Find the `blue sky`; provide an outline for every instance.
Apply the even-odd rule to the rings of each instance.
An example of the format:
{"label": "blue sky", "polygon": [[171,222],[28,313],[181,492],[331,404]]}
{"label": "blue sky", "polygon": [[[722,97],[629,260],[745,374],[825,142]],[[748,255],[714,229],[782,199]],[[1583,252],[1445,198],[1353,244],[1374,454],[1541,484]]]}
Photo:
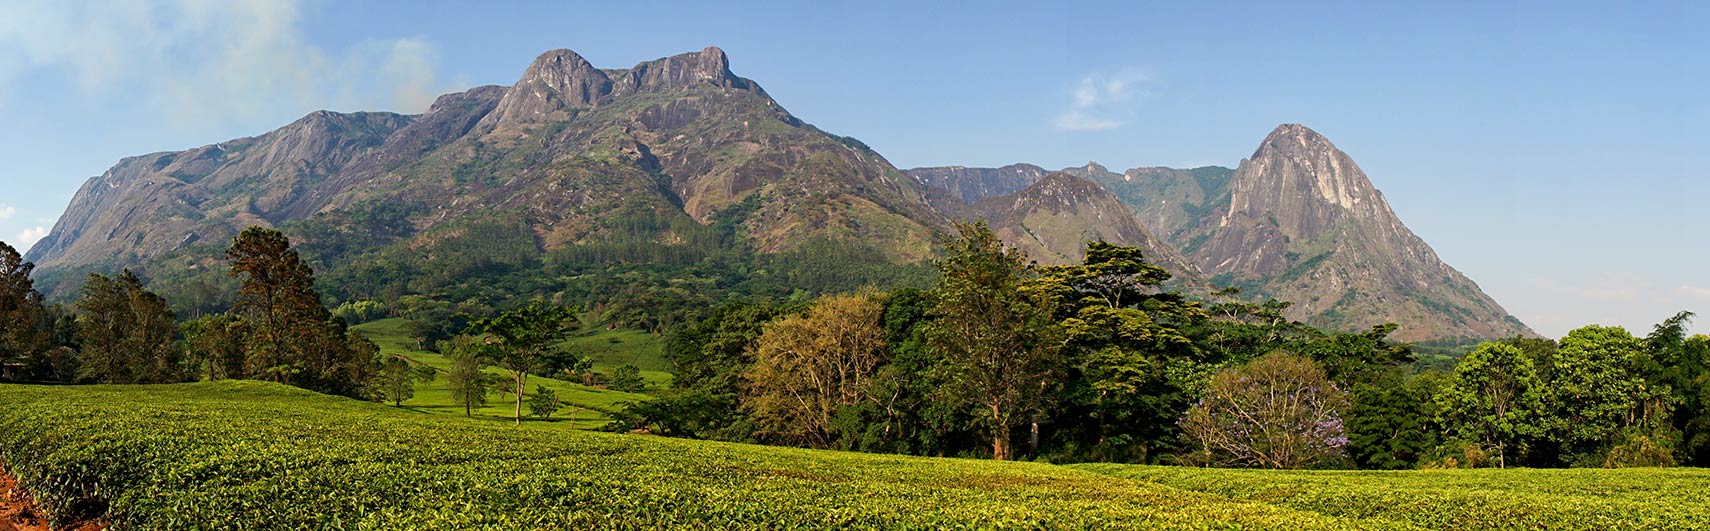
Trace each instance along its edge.
{"label": "blue sky", "polygon": [[8,2],[0,8],[0,205],[0,239],[24,247],[52,225],[77,187],[124,156],[187,148],[265,132],[315,109],[420,111],[439,93],[482,84],[510,84],[542,50],[571,47],[601,67],[618,67],[715,44],[726,50],[737,74],[757,80],[791,112],[832,132],[860,137],[900,166],[1031,163],[1054,169],[1095,160],[1110,167],[1236,165],[1276,123],[1300,122],[1320,131],[1355,158],[1410,227],[1517,316],[1550,337],[1586,323],[1621,324],[1637,332],[1680,309],[1710,310],[1710,221],[1702,204],[1710,194],[1710,98],[1710,3],[1589,4],[1528,2],[1311,3],[1080,2],[1068,7],[1035,3],[755,3],[573,2],[523,3],[160,0],[155,2]]}

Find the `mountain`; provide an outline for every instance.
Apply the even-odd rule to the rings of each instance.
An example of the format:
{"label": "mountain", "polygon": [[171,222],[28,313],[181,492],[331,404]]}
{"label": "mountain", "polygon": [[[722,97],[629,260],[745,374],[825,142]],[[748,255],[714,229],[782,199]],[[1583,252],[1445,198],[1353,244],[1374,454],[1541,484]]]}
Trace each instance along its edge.
{"label": "mountain", "polygon": [[713,48],[641,63],[627,69],[598,69],[569,49],[541,54],[511,87],[486,86],[440,97],[424,115],[316,112],[271,133],[184,151],[127,158],[83,186],[48,236],[30,251],[49,292],[81,282],[77,271],[129,267],[164,271],[214,265],[228,239],[248,225],[285,226],[330,269],[389,247],[401,253],[493,231],[520,236],[534,252],[641,238],[663,246],[679,244],[719,221],[762,253],[786,252],[813,241],[837,241],[893,263],[912,263],[928,257],[950,222],[931,205],[944,195],[907,176],[861,142],[827,133],[789,114],[755,82],[732,74],[725,52]]}
{"label": "mountain", "polygon": [[[1532,333],[1464,275],[1442,261],[1433,250],[1398,219],[1386,200],[1352,159],[1317,132],[1297,124],[1285,124],[1272,131],[1248,159],[1243,160],[1226,182],[1214,178],[1199,202],[1178,201],[1178,205],[1202,215],[1175,234],[1183,249],[1215,283],[1248,286],[1260,293],[1296,303],[1290,314],[1326,326],[1348,330],[1382,321],[1401,324],[1396,337],[1404,340],[1493,338]],[[1141,210],[1165,211],[1166,197],[1158,197]]]}
{"label": "mountain", "polygon": [[[1095,183],[1132,210],[1139,229],[1183,257],[1186,264],[1167,268],[1193,271],[1214,286],[1240,286],[1251,297],[1272,297],[1294,303],[1287,315],[1315,325],[1345,330],[1360,330],[1374,324],[1393,321],[1401,326],[1394,336],[1407,341],[1487,339],[1532,333],[1465,276],[1442,261],[1433,250],[1398,219],[1384,197],[1352,159],[1321,135],[1296,123],[1277,127],[1237,169],[1210,166],[1190,169],[1143,167],[1116,173],[1097,163],[1063,169],[1060,173]],[[1000,168],[956,168],[953,173],[937,167],[908,170],[921,182],[985,202],[1004,180],[1026,177]],[[1010,228],[1011,238],[1025,245],[1032,232]],[[1059,258],[1067,253],[1041,245]],[[1082,217],[1083,224],[1103,222]]]}
{"label": "mountain", "polygon": [[966,204],[972,204],[984,198],[1015,193],[1043,179],[1051,172],[1034,165],[1022,163],[996,168],[983,168],[956,166],[915,168],[906,171],[909,175],[927,186],[946,190]]}
{"label": "mountain", "polygon": [[972,211],[987,221],[997,236],[1027,252],[1028,256],[1042,264],[1079,264],[1084,257],[1086,241],[1101,240],[1116,244],[1140,247],[1148,259],[1166,267],[1184,281],[1197,280],[1199,276],[1195,267],[1166,243],[1154,237],[1114,195],[1094,182],[1065,173],[1053,173],[1015,193],[983,198],[972,205]]}

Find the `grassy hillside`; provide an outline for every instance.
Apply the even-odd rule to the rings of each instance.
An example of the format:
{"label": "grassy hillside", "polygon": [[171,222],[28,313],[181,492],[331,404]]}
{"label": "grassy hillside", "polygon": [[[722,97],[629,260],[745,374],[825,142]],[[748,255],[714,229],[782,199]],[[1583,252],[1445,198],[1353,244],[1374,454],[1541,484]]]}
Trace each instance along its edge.
{"label": "grassy hillside", "polygon": [[[450,360],[441,355],[415,349],[415,342],[408,337],[404,319],[384,319],[353,327],[357,331],[376,343],[385,354],[400,355],[412,361],[438,369],[440,375],[432,381],[417,383],[415,396],[403,403],[403,407],[420,412],[462,416],[465,409],[454,401],[444,374],[450,367]],[[560,427],[591,429],[604,425],[610,420],[606,413],[616,410],[621,403],[648,400],[648,395],[616,391],[531,375],[527,390],[533,394],[536,385],[543,385],[557,393],[566,406],[550,424]],[[644,349],[659,347],[656,339],[643,333],[626,331],[602,332],[573,339],[569,348],[581,355],[603,354],[605,362],[596,362],[596,369],[606,371],[623,363],[647,364],[650,368],[663,364],[656,353]],[[489,397],[489,406],[474,410],[475,417],[490,420],[510,420],[514,413],[514,401],[501,400],[496,394]],[[656,371],[642,371],[650,386],[668,385],[669,373]],[[509,375],[505,370],[493,368],[487,372],[500,375]],[[606,348],[598,351],[591,347],[582,347],[579,342]],[[635,345],[630,349],[620,349],[616,345]],[[607,337],[620,339],[616,342],[607,341]]]}
{"label": "grassy hillside", "polygon": [[[123,529],[507,529],[628,528],[939,528],[1332,529],[1609,529],[1710,526],[1703,499],[1710,477],[1695,471],[1545,471],[1316,474],[1119,466],[1079,467],[827,452],[565,430],[530,423],[519,427],[328,397],[272,384],[230,381],[184,385],[62,387],[0,386],[0,463],[58,519],[101,517]],[[1442,514],[1411,517],[1412,509]]]}

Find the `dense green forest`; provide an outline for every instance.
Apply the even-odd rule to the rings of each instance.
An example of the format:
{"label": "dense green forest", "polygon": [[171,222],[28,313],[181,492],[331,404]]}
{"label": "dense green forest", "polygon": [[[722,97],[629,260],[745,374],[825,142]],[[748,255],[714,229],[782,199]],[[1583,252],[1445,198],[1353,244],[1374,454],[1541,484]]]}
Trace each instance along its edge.
{"label": "dense green forest", "polygon": [[[866,452],[1080,462],[1112,462],[1280,468],[1343,468],[1639,466],[1710,464],[1710,338],[1684,334],[1691,314],[1683,312],[1639,338],[1620,328],[1587,326],[1559,340],[1520,337],[1482,344],[1460,359],[1389,340],[1396,326],[1382,323],[1357,333],[1320,330],[1282,317],[1286,301],[1251,302],[1234,288],[1195,298],[1164,288],[1171,275],[1133,248],[1089,241],[1082,265],[1041,267],[999,240],[982,224],[964,225],[931,268],[885,264],[864,251],[822,240],[785,254],[756,254],[729,229],[740,213],[706,226],[630,211],[611,222],[632,236],[541,252],[522,224],[499,219],[457,227],[429,246],[391,246],[376,254],[341,258],[341,237],[387,238],[331,223],[296,227],[314,236],[298,247],[280,231],[251,228],[225,248],[222,276],[188,275],[159,282],[195,307],[169,304],[134,273],[92,274],[73,306],[50,304],[31,288],[30,267],[10,247],[0,248],[0,378],[17,382],[154,383],[257,378],[350,397],[401,403],[426,373],[352,332],[349,325],[389,316],[405,317],[417,347],[440,351],[452,364],[449,386],[467,410],[496,393],[512,403],[514,420],[551,417],[562,405],[553,392],[527,387],[532,374],[632,391],[645,388],[634,365],[596,374],[587,355],[564,347],[571,331],[591,324],[663,335],[672,384],[613,413],[608,430]],[[359,210],[348,218],[376,228],[409,215],[408,206]],[[358,264],[317,280],[312,263],[335,259]],[[187,284],[215,295],[185,298]],[[661,231],[679,235],[671,245],[654,241]]]}

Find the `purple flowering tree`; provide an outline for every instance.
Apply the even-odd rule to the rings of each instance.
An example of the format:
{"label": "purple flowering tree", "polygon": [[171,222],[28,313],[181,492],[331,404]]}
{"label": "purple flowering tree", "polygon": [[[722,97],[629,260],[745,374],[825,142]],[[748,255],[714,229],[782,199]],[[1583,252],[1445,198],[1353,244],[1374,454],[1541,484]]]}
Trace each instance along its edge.
{"label": "purple flowering tree", "polygon": [[1332,383],[1314,360],[1278,350],[1242,366],[1222,371],[1213,377],[1203,398],[1193,406],[1180,423],[1185,432],[1199,444],[1201,455],[1207,463],[1234,466],[1287,469],[1308,467],[1343,455],[1347,440],[1340,414],[1348,405],[1347,394]]}

